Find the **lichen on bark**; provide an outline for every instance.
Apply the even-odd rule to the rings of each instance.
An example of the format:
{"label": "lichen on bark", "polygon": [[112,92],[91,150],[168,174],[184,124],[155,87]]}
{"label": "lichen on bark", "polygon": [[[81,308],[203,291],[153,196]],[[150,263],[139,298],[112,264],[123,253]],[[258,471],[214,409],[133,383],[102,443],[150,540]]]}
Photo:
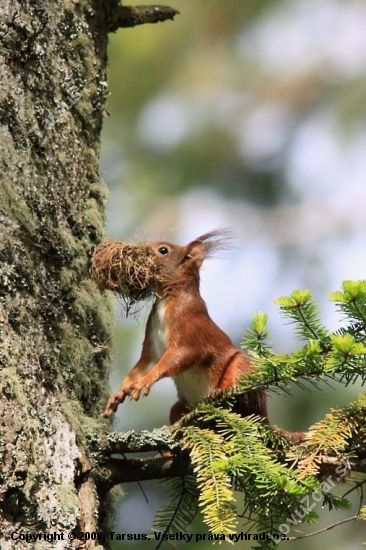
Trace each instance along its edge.
{"label": "lichen on bark", "polygon": [[[106,98],[106,51],[107,27],[104,1],[100,0],[22,2],[2,1],[0,8],[0,44],[2,51],[0,65],[0,417],[0,514],[1,548],[28,548],[27,542],[13,542],[8,535],[13,531],[36,532],[51,530],[58,532],[74,529],[94,531],[98,528],[98,496],[92,479],[84,474],[90,468],[83,446],[83,437],[90,429],[108,432],[108,423],[98,419],[108,393],[107,385],[112,312],[109,300],[89,278],[90,255],[103,234],[106,189],[99,176],[99,139]],[[37,549],[48,548],[48,541],[39,541]],[[61,541],[53,548],[67,548],[69,544]],[[98,547],[96,540],[89,547]]]}

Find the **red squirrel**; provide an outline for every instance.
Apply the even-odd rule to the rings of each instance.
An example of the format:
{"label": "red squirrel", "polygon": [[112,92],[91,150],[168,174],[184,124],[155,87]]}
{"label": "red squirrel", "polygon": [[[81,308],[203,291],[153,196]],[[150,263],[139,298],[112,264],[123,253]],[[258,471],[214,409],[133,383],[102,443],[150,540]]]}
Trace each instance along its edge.
{"label": "red squirrel", "polygon": [[[228,237],[224,231],[214,230],[203,235],[183,246],[165,242],[147,242],[163,274],[151,289],[156,298],[148,318],[141,356],[116,393],[111,396],[102,416],[109,417],[128,396],[136,400],[149,393],[150,387],[161,378],[172,377],[177,388],[178,400],[170,409],[170,423],[175,423],[197,402],[218,390],[232,387],[246,374],[254,370],[247,355],[237,349],[227,335],[214,322],[210,317],[205,303],[199,292],[200,275],[199,271],[203,261],[215,251],[224,247]],[[257,390],[241,395],[238,399],[234,410],[243,416],[254,414],[263,417],[264,422],[268,422],[266,397],[265,391]]]}

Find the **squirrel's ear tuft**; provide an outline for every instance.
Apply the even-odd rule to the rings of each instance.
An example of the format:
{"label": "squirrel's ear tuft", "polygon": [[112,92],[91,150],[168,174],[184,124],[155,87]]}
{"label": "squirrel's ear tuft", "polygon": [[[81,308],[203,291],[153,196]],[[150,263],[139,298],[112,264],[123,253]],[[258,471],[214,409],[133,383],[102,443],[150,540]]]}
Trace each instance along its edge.
{"label": "squirrel's ear tuft", "polygon": [[233,236],[233,231],[228,228],[219,228],[204,234],[193,241],[201,244],[204,254],[204,258],[212,257],[217,251],[230,249],[232,245]]}
{"label": "squirrel's ear tuft", "polygon": [[185,260],[190,259],[194,260],[197,266],[200,267],[204,259],[211,257],[218,251],[230,249],[233,237],[233,233],[230,229],[224,228],[218,228],[202,235],[185,246]]}

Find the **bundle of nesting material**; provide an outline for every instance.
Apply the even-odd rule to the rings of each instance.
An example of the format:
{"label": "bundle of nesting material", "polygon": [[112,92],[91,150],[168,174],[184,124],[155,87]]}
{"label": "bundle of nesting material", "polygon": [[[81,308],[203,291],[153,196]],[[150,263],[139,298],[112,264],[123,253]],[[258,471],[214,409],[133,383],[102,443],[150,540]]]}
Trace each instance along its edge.
{"label": "bundle of nesting material", "polygon": [[97,246],[92,257],[91,274],[94,280],[103,288],[108,289],[119,294],[123,299],[127,313],[132,305],[138,302],[143,301],[151,297],[154,292],[154,289],[161,280],[161,266],[156,262],[156,258],[152,249],[147,243],[138,243],[134,244],[111,240],[106,240]]}

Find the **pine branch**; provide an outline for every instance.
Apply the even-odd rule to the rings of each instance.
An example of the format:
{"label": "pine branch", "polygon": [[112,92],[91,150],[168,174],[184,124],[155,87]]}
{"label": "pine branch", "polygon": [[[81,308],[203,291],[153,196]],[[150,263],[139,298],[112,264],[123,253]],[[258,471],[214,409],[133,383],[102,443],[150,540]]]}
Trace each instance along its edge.
{"label": "pine branch", "polygon": [[342,290],[334,292],[329,294],[329,298],[336,303],[339,309],[345,316],[358,325],[358,329],[362,328],[365,333],[366,327],[366,280],[350,281],[349,280],[342,283]]}
{"label": "pine branch", "polygon": [[[299,444],[292,444],[269,426],[263,425],[258,417],[242,418],[229,410],[202,403],[196,411],[195,424],[190,426],[176,426],[173,433],[167,428],[150,433],[146,431],[141,435],[131,432],[124,438],[122,433],[112,437],[99,439],[90,437],[94,451],[94,457],[99,459],[91,472],[100,488],[105,491],[119,483],[152,479],[170,479],[167,486],[172,498],[170,504],[162,509],[157,518],[156,527],[167,532],[183,531],[196,515],[198,503],[211,533],[227,534],[235,532],[236,510],[233,489],[243,492],[247,514],[256,516],[258,530],[276,534],[279,525],[291,518],[304,500],[316,494],[329,509],[348,509],[349,503],[345,496],[337,497],[330,492],[336,480],[349,475],[350,470],[366,472],[366,397],[361,395],[358,400],[346,407],[332,411],[325,420],[312,427],[306,442]],[[142,459],[128,459],[111,455],[121,454],[130,451],[134,453],[143,449],[147,452],[169,445],[173,441],[174,455]],[[300,467],[300,459],[305,460],[305,453],[312,454],[311,460],[316,466],[316,477]],[[312,507],[304,511],[302,507],[301,521],[311,523],[318,517]],[[355,441],[357,435],[359,446],[350,453],[350,437]]]}
{"label": "pine branch", "polygon": [[319,319],[320,313],[308,290],[296,290],[288,297],[283,297],[276,300],[285,316],[295,325],[295,332],[306,341],[300,349],[291,354],[280,355],[275,353],[268,344],[267,316],[260,312],[254,316],[252,326],[246,334],[243,345],[248,348],[252,363],[258,370],[245,377],[240,386],[244,391],[248,388],[281,387],[286,390],[290,382],[303,383],[302,379],[322,380],[326,377],[341,381],[346,384],[353,383],[359,378],[366,383],[366,371],[365,367],[366,357],[366,315],[366,281],[345,281],[342,286],[343,291],[332,293],[330,297],[339,307],[351,322],[349,326],[332,334],[322,325]]}
{"label": "pine branch", "polygon": [[296,290],[288,297],[281,297],[274,301],[279,305],[281,310],[286,317],[291,319],[295,324],[295,330],[301,338],[319,340],[326,350],[329,338],[329,333],[326,328],[322,325],[319,319],[320,313],[315,303],[309,290]]}
{"label": "pine branch", "polygon": [[299,540],[312,537],[323,533],[343,524],[356,521],[364,518],[361,516],[363,515],[359,514],[352,517],[341,520],[334,523],[316,531],[314,531],[310,533],[299,536],[292,536],[288,537],[288,540],[291,541]]}
{"label": "pine branch", "polygon": [[[361,377],[366,383],[366,282],[344,282],[342,291],[331,296],[346,316],[349,324],[334,333],[328,332],[319,320],[320,315],[309,291],[294,291],[291,296],[277,300],[283,312],[295,325],[295,330],[306,342],[291,354],[276,354],[268,343],[267,316],[263,313],[257,313],[245,339],[254,369],[239,382],[238,387],[217,393],[205,399],[170,430],[165,428],[152,432],[117,434],[101,437],[89,436],[88,443],[93,452],[94,468],[92,472],[100,487],[109,488],[121,482],[168,478],[167,486],[172,500],[157,516],[157,525],[167,531],[183,530],[196,514],[198,504],[211,533],[228,534],[234,531],[237,520],[234,490],[242,492],[246,518],[256,517],[257,529],[276,534],[283,523],[313,523],[318,516],[313,506],[303,507],[304,499],[314,498],[330,509],[349,509],[348,492],[339,498],[331,492],[336,483],[356,471],[366,473],[366,396],[362,395],[347,406],[329,411],[323,420],[310,427],[305,440],[296,443],[257,417],[240,417],[231,410],[237,396],[245,392],[266,388],[275,391],[289,391],[290,383],[317,385],[321,381],[340,378],[346,385]],[[144,451],[166,453],[153,458],[127,460],[124,454]],[[258,542],[260,549],[276,548],[274,541]],[[357,518],[366,515],[363,508]],[[364,482],[353,487],[363,487]]]}
{"label": "pine branch", "polygon": [[[109,449],[105,439],[101,437],[101,441],[104,446],[99,453],[93,453],[93,466],[89,473],[96,476],[102,482],[108,484],[108,489],[117,484],[148,480],[178,477],[189,475],[192,471],[188,454],[183,452],[182,446],[175,442],[174,449],[179,445],[182,454],[175,454],[171,456],[156,456],[152,458],[141,458],[137,459],[127,458],[124,454],[140,452],[147,452],[143,445],[140,450],[135,443],[130,450],[123,442],[123,452],[118,450],[118,445],[113,444]],[[356,448],[353,452],[354,456],[350,462],[352,471],[366,474],[366,444],[354,436]],[[326,468],[330,466],[334,468],[342,465],[341,459],[323,454],[319,457],[320,471],[322,471],[321,464]],[[287,450],[280,453],[283,460],[290,457]],[[154,450],[152,445],[148,451],[161,452],[159,443]],[[273,431],[273,440],[278,440],[282,437]],[[302,443],[294,443],[292,449],[300,448]],[[124,456],[111,458],[110,454],[120,454]],[[353,449],[351,439],[349,451]],[[305,453],[301,452],[301,457]]]}
{"label": "pine branch", "polygon": [[199,496],[196,478],[192,475],[188,475],[163,481],[163,491],[170,496],[170,500],[169,504],[163,507],[157,512],[152,530],[162,531],[168,534],[177,532],[181,532],[185,530],[187,526],[193,524],[198,511],[198,500]]}
{"label": "pine branch", "polygon": [[204,429],[198,430],[194,427],[186,427],[184,431],[184,446],[188,446],[190,451],[190,457],[199,490],[198,502],[206,524],[212,533],[225,535],[229,533],[235,532],[237,523],[235,499],[231,487],[231,480],[225,464],[227,456],[223,439],[217,433]]}
{"label": "pine branch", "polygon": [[362,466],[362,460],[366,458],[366,395],[360,395],[358,399],[345,407],[331,410],[323,419],[311,427],[307,433],[306,440],[296,447],[292,448],[288,455],[294,462],[301,478],[326,472],[336,472],[339,477],[343,477],[351,471],[355,471],[358,467],[355,461],[360,460]]}

